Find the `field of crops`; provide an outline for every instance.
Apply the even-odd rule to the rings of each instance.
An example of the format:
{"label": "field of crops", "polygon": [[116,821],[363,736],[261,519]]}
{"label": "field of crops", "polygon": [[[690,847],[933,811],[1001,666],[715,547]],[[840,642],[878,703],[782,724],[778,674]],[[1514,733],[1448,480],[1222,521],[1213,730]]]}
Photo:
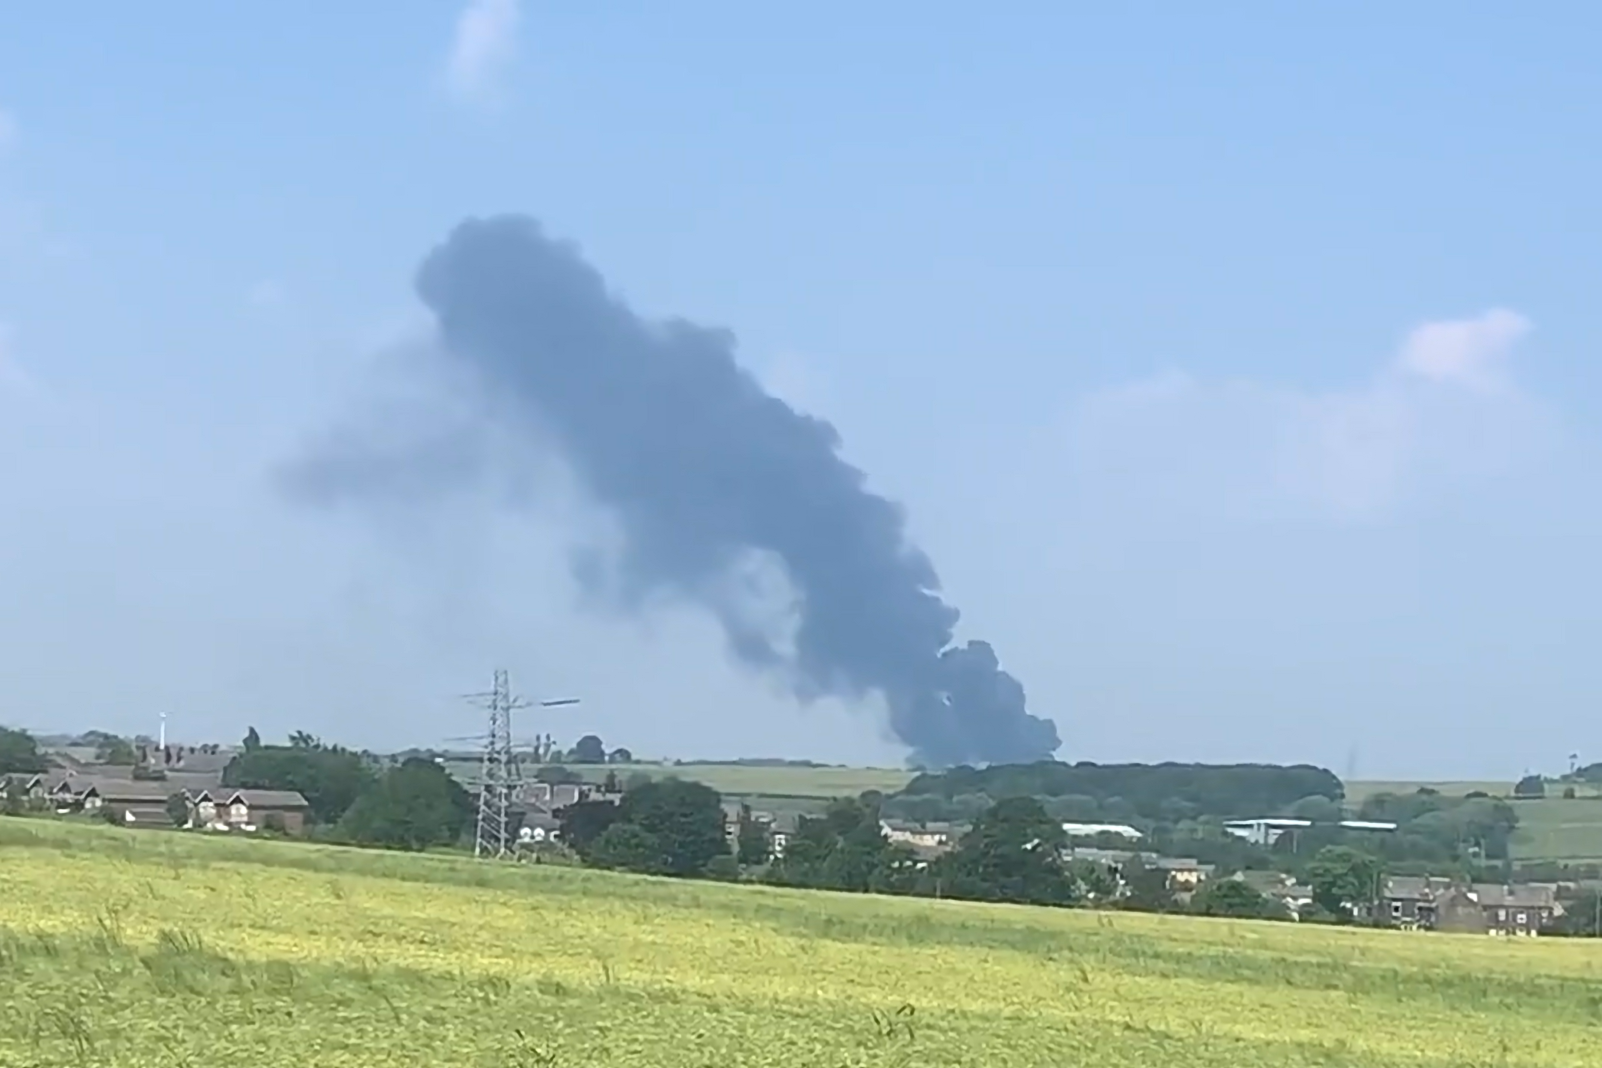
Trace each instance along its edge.
{"label": "field of crops", "polygon": [[1550,939],[1518,941],[868,898],[634,878],[549,866],[497,867],[465,861],[0,818],[0,1066],[170,1066],[573,1066],[833,1068],[867,1066],[1292,1068],[1305,1065],[1574,1066],[1594,1063],[1602,1009],[1602,958],[1594,945]]}

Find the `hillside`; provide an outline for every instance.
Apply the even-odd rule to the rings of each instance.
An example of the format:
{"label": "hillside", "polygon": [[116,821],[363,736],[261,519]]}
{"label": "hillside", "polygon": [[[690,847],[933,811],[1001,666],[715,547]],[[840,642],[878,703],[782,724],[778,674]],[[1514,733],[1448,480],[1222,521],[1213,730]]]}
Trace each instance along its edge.
{"label": "hillside", "polygon": [[219,1063],[235,1068],[371,1068],[375,1065],[827,1068],[875,1065],[1142,1068],[1157,1066],[1573,1066],[1593,1059],[1599,963],[1590,944],[1549,940],[1528,942],[860,897],[642,879],[556,867],[494,867],[448,857],[412,856],[0,819],[0,950],[9,1010],[0,1016],[0,1064],[128,1066]]}

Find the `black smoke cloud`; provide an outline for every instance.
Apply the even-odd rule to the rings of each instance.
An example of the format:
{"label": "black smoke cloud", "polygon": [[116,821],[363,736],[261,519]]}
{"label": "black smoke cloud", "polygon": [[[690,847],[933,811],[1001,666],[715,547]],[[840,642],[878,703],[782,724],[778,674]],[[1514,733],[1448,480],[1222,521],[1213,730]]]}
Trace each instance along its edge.
{"label": "black smoke cloud", "polygon": [[[624,540],[612,576],[625,592],[670,592],[696,599],[719,614],[736,653],[747,662],[784,673],[803,697],[883,695],[894,733],[927,765],[1027,761],[1050,757],[1060,743],[1054,722],[1029,714],[1021,684],[1003,670],[987,642],[952,645],[958,612],[942,600],[932,562],[906,540],[900,508],[865,488],[864,474],[841,459],[836,429],[773,398],[735,361],[732,335],[681,321],[646,322],[621,301],[572,247],[549,239],[528,217],[499,217],[465,222],[422,263],[416,289],[437,320],[442,351],[452,370],[475,380],[500,431],[557,448],[589,493],[615,515]],[[364,464],[349,440],[314,456],[297,471],[299,485],[328,497],[390,490],[463,468],[459,447],[442,437],[440,457],[415,446],[396,464]],[[731,606],[728,580],[755,557],[778,563],[794,596],[790,635],[778,641]],[[581,579],[602,582],[593,568],[580,568]]]}

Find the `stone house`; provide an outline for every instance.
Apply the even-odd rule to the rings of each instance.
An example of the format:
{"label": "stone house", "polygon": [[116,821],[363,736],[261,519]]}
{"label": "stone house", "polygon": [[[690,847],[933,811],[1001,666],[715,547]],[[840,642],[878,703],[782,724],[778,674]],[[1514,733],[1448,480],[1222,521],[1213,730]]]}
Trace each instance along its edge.
{"label": "stone house", "polygon": [[187,794],[191,808],[193,825],[208,829],[254,831],[264,829],[278,829],[292,835],[304,834],[309,808],[307,800],[297,791],[244,788],[220,788],[193,792]]}
{"label": "stone house", "polygon": [[1397,876],[1384,879],[1376,908],[1376,919],[1397,928],[1526,937],[1536,935],[1562,913],[1553,887],[1542,884],[1468,884],[1448,878]]}

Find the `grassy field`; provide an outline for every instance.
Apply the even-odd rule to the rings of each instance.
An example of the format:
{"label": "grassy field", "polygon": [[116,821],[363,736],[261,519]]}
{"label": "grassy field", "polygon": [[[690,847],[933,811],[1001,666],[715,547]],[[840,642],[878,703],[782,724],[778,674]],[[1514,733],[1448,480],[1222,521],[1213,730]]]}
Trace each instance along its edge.
{"label": "grassy field", "polygon": [[1519,801],[1514,804],[1520,822],[1511,844],[1515,858],[1522,861],[1541,860],[1602,860],[1602,799],[1590,797],[1567,800],[1549,797],[1544,799]]}
{"label": "grassy field", "polygon": [[496,867],[448,857],[421,857],[0,818],[0,1064],[8,1068],[227,1065],[231,1068],[414,1066],[847,1068],[853,1066],[1298,1068],[1302,1066],[1572,1066],[1595,1062],[1595,1036],[1602,1019],[1602,958],[1584,942],[1501,940],[872,898],[644,879],[551,867]]}
{"label": "grassy field", "polygon": [[1347,801],[1357,805],[1367,798],[1381,793],[1410,794],[1422,788],[1433,789],[1447,796],[1462,796],[1471,792],[1482,792],[1495,796],[1510,796],[1514,785],[1512,781],[1380,781],[1357,780],[1345,784]]}
{"label": "grassy field", "polygon": [[611,769],[624,774],[639,772],[656,776],[672,775],[684,779],[702,782],[729,796],[768,796],[826,798],[857,795],[868,790],[878,790],[888,793],[898,791],[908,783],[915,773],[906,770],[846,767],[752,766],[712,764],[639,764],[617,768],[576,766],[572,769],[598,781]]}

